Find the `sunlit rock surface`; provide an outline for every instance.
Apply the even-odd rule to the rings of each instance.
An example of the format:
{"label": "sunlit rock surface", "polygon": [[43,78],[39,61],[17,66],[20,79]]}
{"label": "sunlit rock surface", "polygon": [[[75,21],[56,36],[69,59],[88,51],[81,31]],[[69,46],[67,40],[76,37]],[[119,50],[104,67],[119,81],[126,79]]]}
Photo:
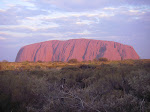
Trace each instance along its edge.
{"label": "sunlit rock surface", "polygon": [[16,58],[16,62],[29,61],[35,61],[33,62],[40,61],[47,61],[45,62],[52,61],[67,61],[70,59],[74,59],[74,58],[80,61],[86,60],[86,61],[95,59],[96,58],[104,57],[110,60],[132,59],[139,59],[139,57],[138,55],[132,46],[124,45],[116,42],[110,41],[95,40],[89,39],[70,39],[72,40],[61,41],[57,40],[53,40],[44,42],[38,43],[33,44],[22,47],[19,51]]}

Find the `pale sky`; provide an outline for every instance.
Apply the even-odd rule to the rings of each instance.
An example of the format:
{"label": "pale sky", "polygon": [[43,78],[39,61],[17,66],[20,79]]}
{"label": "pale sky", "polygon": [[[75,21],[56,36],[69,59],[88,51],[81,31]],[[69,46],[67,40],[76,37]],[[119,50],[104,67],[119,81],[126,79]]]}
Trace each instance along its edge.
{"label": "pale sky", "polygon": [[15,61],[16,55],[20,48],[26,45],[39,42],[51,40],[64,40],[82,38],[101,40],[114,41],[133,46],[134,48],[142,59],[150,59],[150,0],[0,0],[0,61],[5,60],[11,61]]}

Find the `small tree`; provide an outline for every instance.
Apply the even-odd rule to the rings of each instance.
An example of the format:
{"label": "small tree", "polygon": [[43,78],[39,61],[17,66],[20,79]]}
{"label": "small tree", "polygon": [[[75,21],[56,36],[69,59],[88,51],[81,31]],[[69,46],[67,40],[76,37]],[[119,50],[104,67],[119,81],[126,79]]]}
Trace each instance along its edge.
{"label": "small tree", "polygon": [[99,60],[96,58],[92,60],[94,61],[92,62],[97,62]]}
{"label": "small tree", "polygon": [[2,62],[9,62],[6,60],[2,60]]}
{"label": "small tree", "polygon": [[71,59],[67,62],[70,63],[77,63],[79,61],[76,59]]}
{"label": "small tree", "polygon": [[36,62],[42,63],[44,61],[39,60]]}
{"label": "small tree", "polygon": [[97,60],[99,61],[105,61],[105,62],[109,60],[106,58],[102,58],[102,57]]}

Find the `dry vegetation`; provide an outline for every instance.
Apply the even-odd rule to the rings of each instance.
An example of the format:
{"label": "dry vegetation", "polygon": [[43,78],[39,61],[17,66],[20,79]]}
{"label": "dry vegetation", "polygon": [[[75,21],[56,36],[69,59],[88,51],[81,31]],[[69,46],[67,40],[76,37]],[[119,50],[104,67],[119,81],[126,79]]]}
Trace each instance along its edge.
{"label": "dry vegetation", "polygon": [[7,62],[1,62],[0,65],[0,112],[150,112],[150,60],[134,60],[114,61],[110,61],[103,59],[103,60],[83,62],[77,62],[75,61],[67,63],[59,62],[50,62],[46,63],[38,62],[37,63],[31,62],[13,63]]}

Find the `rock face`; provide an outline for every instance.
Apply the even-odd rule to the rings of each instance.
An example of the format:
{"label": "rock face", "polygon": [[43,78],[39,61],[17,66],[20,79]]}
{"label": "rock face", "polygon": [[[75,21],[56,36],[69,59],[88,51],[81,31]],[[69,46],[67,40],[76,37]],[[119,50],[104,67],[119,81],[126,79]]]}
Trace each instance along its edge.
{"label": "rock face", "polygon": [[76,59],[79,61],[87,60],[92,60],[96,58],[104,57],[110,60],[132,59],[139,59],[139,57],[135,50],[134,50],[132,46],[124,45],[116,42],[108,41],[95,40],[87,39],[70,39],[72,40],[63,41],[55,40],[38,43],[33,44],[22,47],[19,51],[16,58],[16,62],[29,61],[35,61],[33,62],[40,61],[47,61],[45,62],[52,61],[67,61],[71,59]]}

